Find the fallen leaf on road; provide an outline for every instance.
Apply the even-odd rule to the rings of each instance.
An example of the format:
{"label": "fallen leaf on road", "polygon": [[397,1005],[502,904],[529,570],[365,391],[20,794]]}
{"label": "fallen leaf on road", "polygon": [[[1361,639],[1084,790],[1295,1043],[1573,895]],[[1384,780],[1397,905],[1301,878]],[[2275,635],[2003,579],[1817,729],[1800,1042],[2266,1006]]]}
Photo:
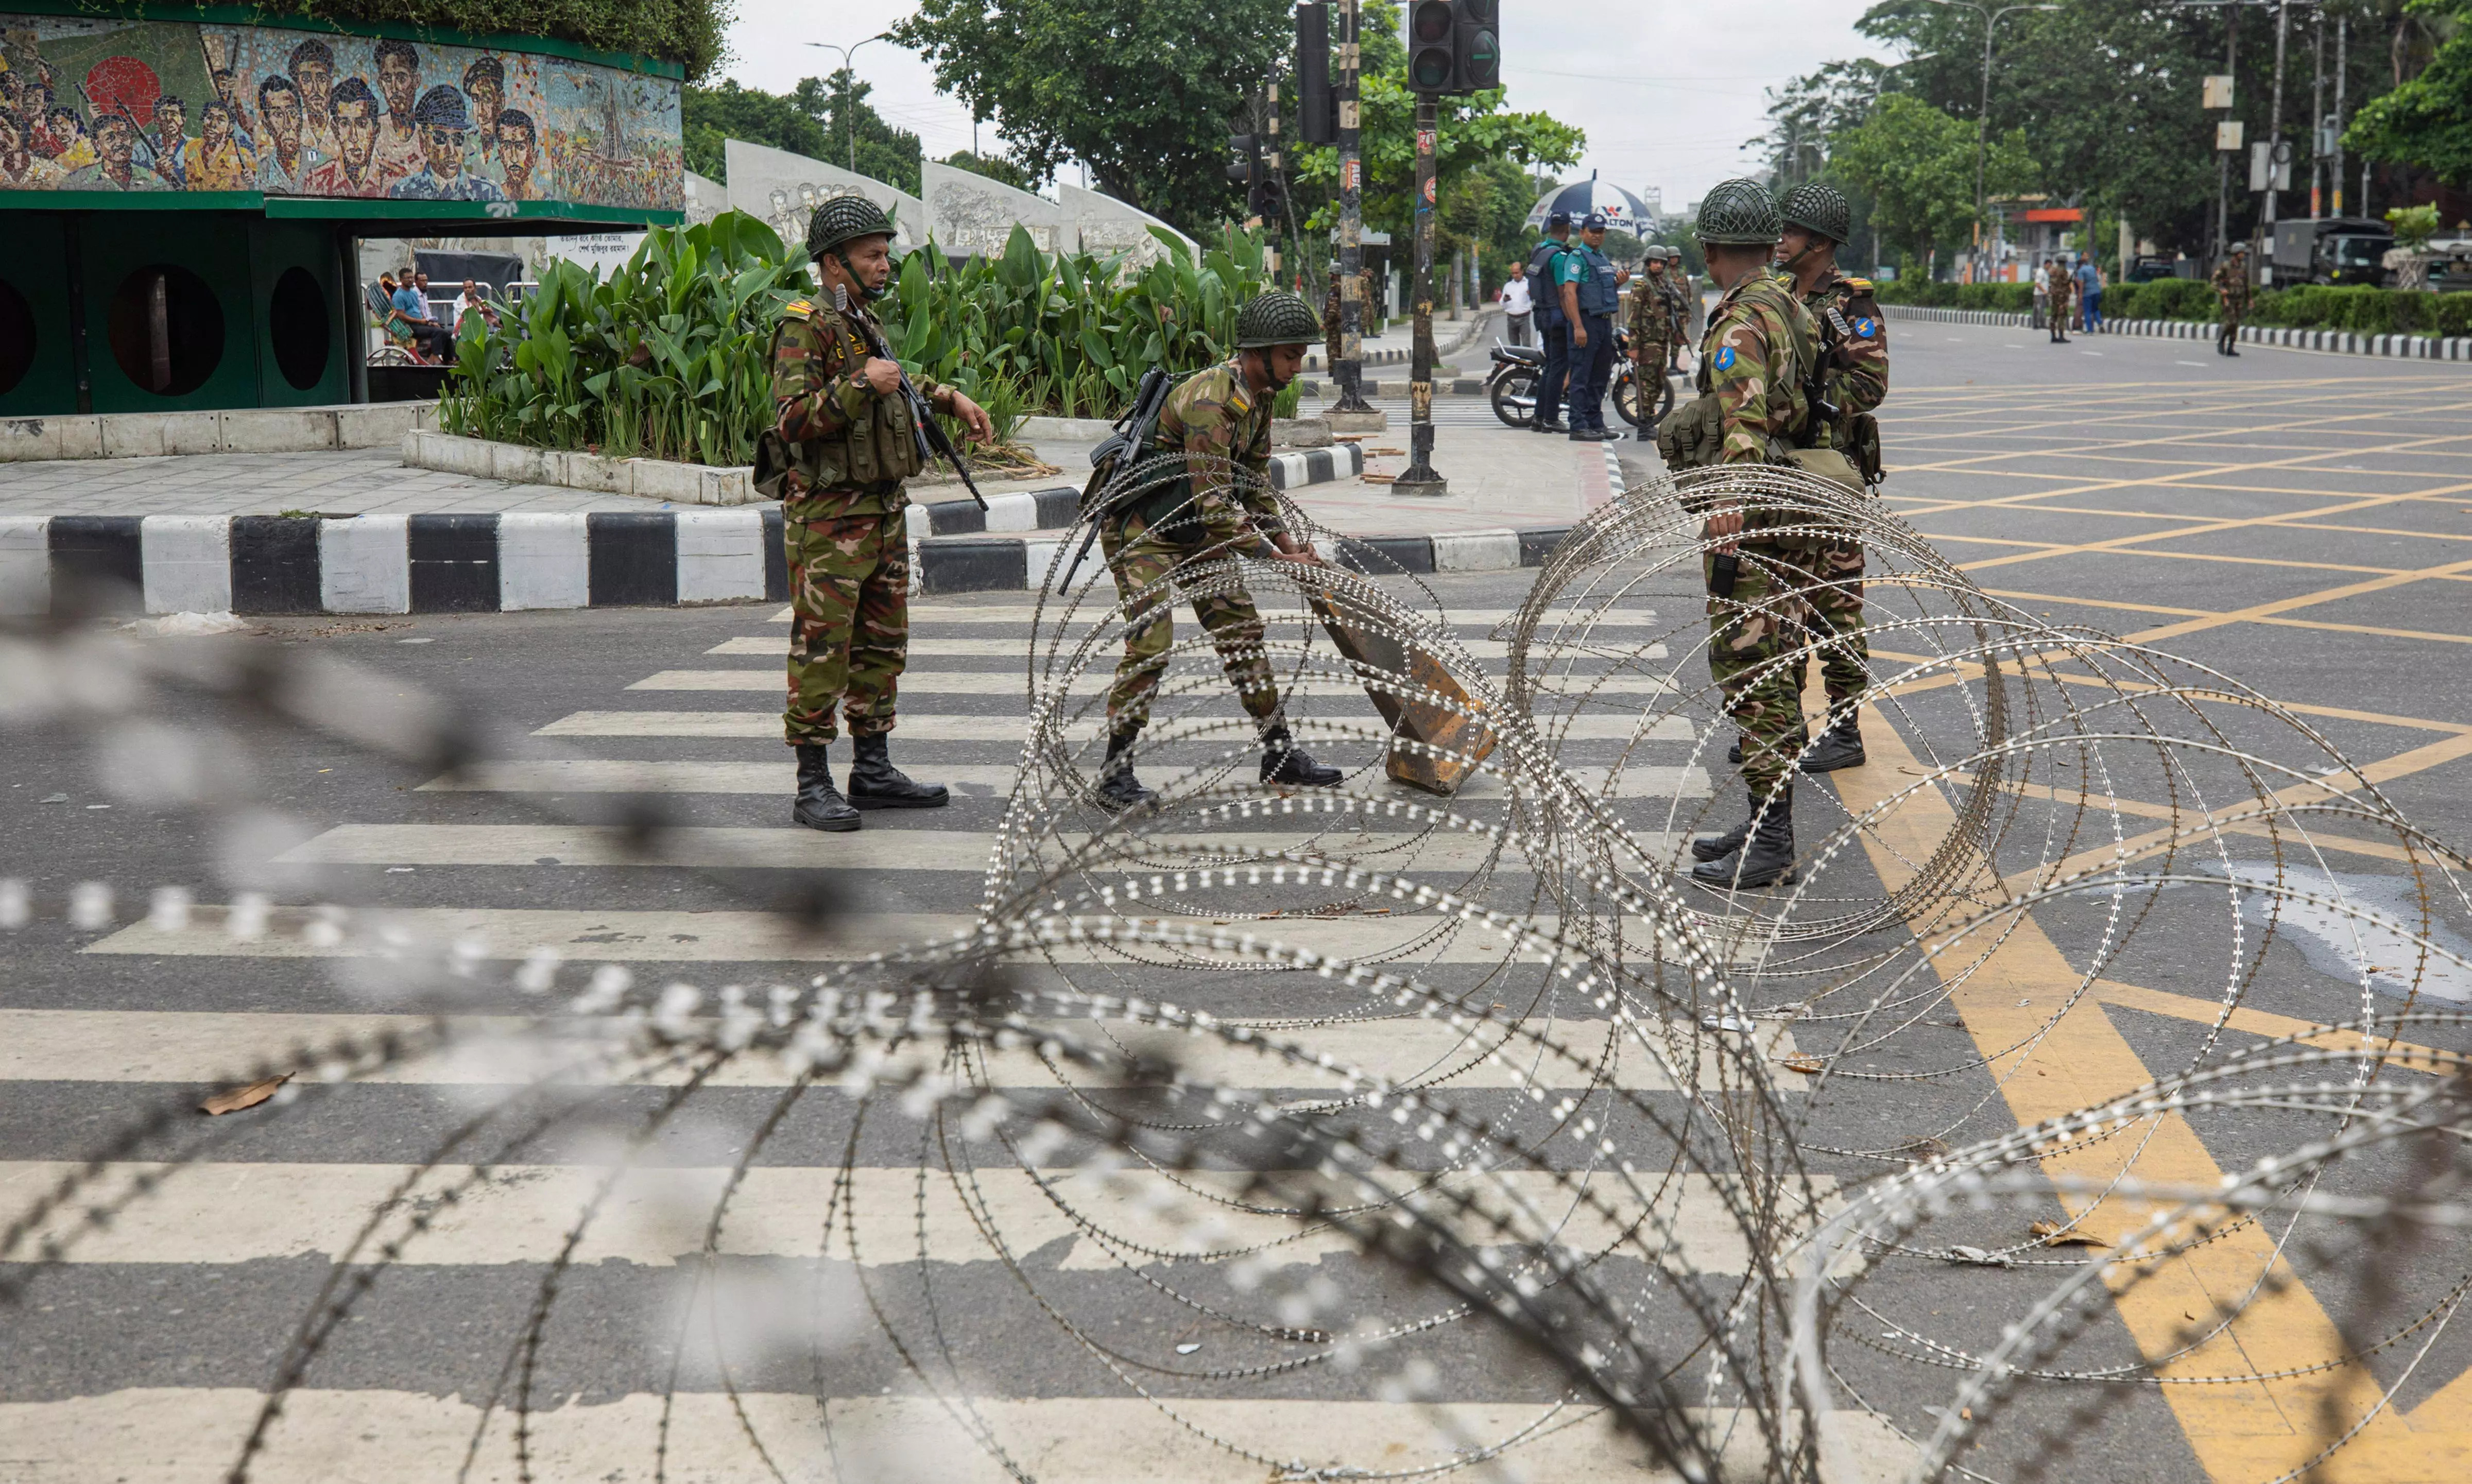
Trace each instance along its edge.
{"label": "fallen leaf on road", "polygon": [[270,1099],[279,1088],[291,1079],[292,1073],[288,1073],[261,1080],[238,1089],[217,1095],[200,1105],[200,1111],[211,1117],[253,1107]]}
{"label": "fallen leaf on road", "polygon": [[1367,473],[1361,477],[1366,483],[1386,483],[1394,482],[1395,476],[1385,474]]}
{"label": "fallen leaf on road", "polygon": [[2084,1246],[2094,1248],[2108,1247],[2109,1243],[2080,1229],[2063,1227],[2058,1223],[2047,1220],[2038,1220],[2030,1223],[2030,1233],[2047,1246]]}
{"label": "fallen leaf on road", "polygon": [[1797,1053],[1777,1059],[1780,1065],[1793,1072],[1808,1074],[1818,1074],[1824,1071],[1825,1065],[1821,1058],[1815,1055]]}

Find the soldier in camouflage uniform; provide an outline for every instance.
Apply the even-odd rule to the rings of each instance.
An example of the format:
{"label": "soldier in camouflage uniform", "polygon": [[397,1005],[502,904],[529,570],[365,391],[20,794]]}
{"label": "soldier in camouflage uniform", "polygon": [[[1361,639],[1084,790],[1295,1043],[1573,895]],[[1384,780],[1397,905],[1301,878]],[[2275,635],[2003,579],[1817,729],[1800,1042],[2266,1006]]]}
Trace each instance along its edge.
{"label": "soldier in camouflage uniform", "polygon": [[[898,676],[906,662],[909,571],[904,479],[921,472],[899,365],[868,353],[883,334],[865,305],[884,295],[891,277],[891,223],[863,197],[839,197],[817,207],[806,239],[822,285],[820,295],[788,304],[772,342],[772,389],[777,416],[758,446],[758,486],[783,501],[786,557],[794,615],[789,653],[785,737],[798,759],[794,821],[821,831],[856,830],[860,809],[938,807],[949,802],[945,787],[910,781],[888,759]],[[933,406],[963,421],[978,441],[992,439],[986,412],[958,390],[927,382],[916,389]],[[846,799],[836,789],[826,760],[838,708],[847,723],[855,755]]]}
{"label": "soldier in camouflage uniform", "polygon": [[[1795,517],[1742,507],[1729,498],[1705,514],[1703,574],[1709,582],[1710,668],[1742,742],[1741,769],[1751,803],[1745,822],[1724,835],[1693,841],[1694,880],[1714,886],[1756,887],[1795,879],[1792,766],[1805,737],[1792,654],[1800,645],[1811,534],[1765,533]],[[1712,280],[1723,290],[1700,344],[1697,400],[1667,417],[1657,436],[1669,466],[1792,462],[1788,451],[1810,446],[1818,435],[1803,388],[1819,351],[1814,321],[1787,282],[1768,270],[1783,226],[1776,206],[1755,180],[1721,182],[1703,200],[1696,227]],[[1716,557],[1731,554],[1739,566],[1730,594],[1718,595]]]}
{"label": "soldier in camouflage uniform", "polygon": [[[1174,640],[1170,613],[1177,572],[1194,564],[1236,554],[1317,563],[1319,556],[1287,530],[1266,484],[1272,400],[1297,374],[1317,322],[1310,307],[1295,294],[1272,290],[1250,300],[1239,314],[1236,356],[1187,380],[1169,395],[1150,452],[1184,457],[1183,476],[1148,486],[1101,517],[1100,538],[1127,618],[1127,646],[1106,703],[1111,737],[1097,797],[1112,810],[1130,809],[1156,797],[1134,777],[1130,753],[1148,715]],[[1257,720],[1264,746],[1259,778],[1269,784],[1331,788],[1343,780],[1340,770],[1319,765],[1293,742],[1265,649],[1265,625],[1242,588],[1190,600],[1247,711]]]}
{"label": "soldier in camouflage uniform", "polygon": [[[1783,203],[1778,265],[1812,317],[1819,339],[1824,397],[1837,414],[1818,431],[1820,443],[1846,453],[1854,465],[1867,474],[1876,469],[1877,424],[1869,417],[1888,393],[1889,361],[1884,326],[1871,282],[1840,272],[1834,255],[1850,231],[1850,205],[1835,188],[1816,183],[1795,188]],[[1809,638],[1819,649],[1832,724],[1801,759],[1801,771],[1821,772],[1864,765],[1866,758],[1859,729],[1859,706],[1869,678],[1863,609],[1864,550],[1855,532],[1830,534],[1807,554],[1809,581],[1803,591]]]}
{"label": "soldier in camouflage uniform", "polygon": [[2044,275],[2048,342],[2057,344],[2068,344],[2067,332],[2071,312],[2071,297],[2075,283],[2064,261],[2056,255],[2047,264]]}
{"label": "soldier in camouflage uniform", "polygon": [[2245,244],[2234,244],[2227,258],[2214,271],[2210,279],[2219,298],[2219,331],[2217,346],[2218,354],[2236,357],[2238,330],[2250,306],[2252,292]]}
{"label": "soldier in camouflage uniform", "polygon": [[1630,312],[1628,324],[1642,407],[1652,411],[1661,402],[1662,392],[1656,389],[1670,365],[1674,347],[1685,332],[1679,317],[1680,305],[1667,273],[1666,249],[1652,245],[1645,249],[1643,275],[1632,283]]}
{"label": "soldier in camouflage uniform", "polygon": [[1324,372],[1336,386],[1336,368],[1342,356],[1343,321],[1339,271],[1335,265],[1329,271],[1329,280],[1321,317],[1321,324],[1325,344]]}

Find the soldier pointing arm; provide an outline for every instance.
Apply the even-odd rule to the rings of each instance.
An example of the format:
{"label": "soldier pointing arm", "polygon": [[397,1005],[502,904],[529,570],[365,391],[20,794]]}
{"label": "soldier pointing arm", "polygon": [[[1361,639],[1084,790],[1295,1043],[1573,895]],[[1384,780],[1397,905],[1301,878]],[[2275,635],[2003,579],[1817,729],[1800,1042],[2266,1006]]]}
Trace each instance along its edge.
{"label": "soldier pointing arm", "polygon": [[[860,828],[860,809],[940,807],[949,801],[946,788],[911,781],[888,758],[898,677],[906,663],[909,570],[904,480],[922,471],[898,364],[868,354],[883,335],[868,306],[886,294],[891,276],[891,222],[863,197],[837,197],[815,208],[806,241],[823,290],[816,299],[792,302],[775,331],[771,351],[776,421],[759,449],[759,482],[783,501],[785,552],[793,604],[784,736],[798,758],[794,821],[834,833]],[[962,420],[981,443],[993,437],[988,416],[965,394],[922,379],[917,389],[935,408]],[[838,709],[849,727],[854,754],[846,800],[835,787],[826,759]]]}

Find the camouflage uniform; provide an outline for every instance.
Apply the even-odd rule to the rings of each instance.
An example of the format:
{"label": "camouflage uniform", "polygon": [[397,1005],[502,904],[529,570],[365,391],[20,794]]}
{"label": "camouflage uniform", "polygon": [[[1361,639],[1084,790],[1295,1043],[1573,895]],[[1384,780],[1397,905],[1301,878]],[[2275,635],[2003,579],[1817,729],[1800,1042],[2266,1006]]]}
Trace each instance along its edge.
{"label": "camouflage uniform", "polygon": [[[1888,392],[1889,362],[1884,324],[1870,281],[1835,273],[1801,298],[1826,348],[1825,394],[1840,416],[1821,433],[1829,446],[1850,451],[1857,439],[1856,418],[1880,407]],[[1848,533],[1825,538],[1806,554],[1808,582],[1803,593],[1811,640],[1822,647],[1823,680],[1832,710],[1867,688],[1867,649],[1863,612],[1864,550],[1858,538]]]}
{"label": "camouflage uniform", "polygon": [[2071,320],[2070,306],[2074,283],[2065,267],[2056,257],[2047,265],[2045,275],[2047,326],[2050,340],[2056,342],[2064,341]]}
{"label": "camouflage uniform", "polygon": [[1325,371],[1333,373],[1342,357],[1343,319],[1340,283],[1334,274],[1330,281],[1322,308],[1321,318],[1326,350]]}
{"label": "camouflage uniform", "polygon": [[[1738,573],[1731,598],[1707,597],[1710,671],[1744,739],[1742,772],[1754,799],[1765,797],[1786,780],[1804,732],[1797,679],[1783,658],[1801,643],[1811,535],[1763,537],[1762,526],[1778,524],[1778,515],[1752,508],[1737,542]],[[1713,311],[1700,348],[1698,387],[1703,398],[1712,398],[1719,426],[1717,462],[1781,463],[1810,421],[1802,382],[1818,350],[1813,318],[1785,281],[1766,272],[1751,272],[1725,293]],[[1703,555],[1703,577],[1713,578],[1714,553]]]}
{"label": "camouflage uniform", "polygon": [[[1673,348],[1683,333],[1676,302],[1664,272],[1645,272],[1631,284],[1631,303],[1628,325],[1632,342],[1631,348],[1645,379],[1652,376],[1661,377],[1671,361]],[[1641,393],[1644,406],[1652,404],[1659,396],[1644,387]]]}
{"label": "camouflage uniform", "polygon": [[[1172,392],[1162,412],[1154,451],[1185,454],[1187,474],[1105,519],[1100,536],[1128,621],[1127,647],[1106,703],[1111,734],[1144,725],[1173,642],[1171,579],[1179,567],[1220,555],[1259,553],[1269,546],[1264,531],[1279,528],[1280,514],[1266,489],[1272,398],[1251,393],[1234,360],[1193,376]],[[1267,724],[1279,714],[1279,698],[1264,648],[1265,626],[1248,595],[1239,591],[1191,600],[1196,616],[1208,631],[1247,712]]]}
{"label": "camouflage uniform", "polygon": [[2211,282],[2219,297],[2219,353],[2229,353],[2237,342],[2238,331],[2250,306],[2253,291],[2245,257],[2226,257],[2212,273]]}
{"label": "camouflage uniform", "polygon": [[[793,746],[834,742],[837,703],[854,739],[887,733],[894,726],[897,678],[906,662],[909,565],[904,478],[920,472],[904,398],[876,393],[857,378],[869,353],[857,323],[867,311],[801,300],[790,305],[774,334],[772,356],[777,436],[788,445],[789,466],[781,476],[786,556],[794,618],[789,652],[785,740]],[[932,399],[942,389],[915,379],[919,393]]]}

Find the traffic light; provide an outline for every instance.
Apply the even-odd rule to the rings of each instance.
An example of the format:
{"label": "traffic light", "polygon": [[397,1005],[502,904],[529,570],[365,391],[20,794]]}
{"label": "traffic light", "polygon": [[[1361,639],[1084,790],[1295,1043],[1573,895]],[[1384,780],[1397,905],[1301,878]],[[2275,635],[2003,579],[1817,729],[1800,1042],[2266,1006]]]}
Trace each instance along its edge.
{"label": "traffic light", "polygon": [[1327,146],[1337,144],[1337,98],[1330,80],[1330,51],[1327,6],[1319,0],[1304,0],[1296,6],[1297,38],[1295,73],[1297,95],[1296,140],[1305,145]]}
{"label": "traffic light", "polygon": [[1499,0],[1413,0],[1404,22],[1410,82],[1413,91],[1431,94],[1467,94],[1500,85],[1500,53],[1498,35]]}
{"label": "traffic light", "polygon": [[1228,145],[1230,159],[1225,168],[1226,178],[1232,183],[1246,188],[1249,195],[1257,186],[1264,171],[1258,138],[1251,133],[1230,133]]}
{"label": "traffic light", "polygon": [[1457,80],[1454,91],[1471,93],[1500,86],[1500,52],[1498,36],[1499,0],[1458,0],[1455,6]]}

